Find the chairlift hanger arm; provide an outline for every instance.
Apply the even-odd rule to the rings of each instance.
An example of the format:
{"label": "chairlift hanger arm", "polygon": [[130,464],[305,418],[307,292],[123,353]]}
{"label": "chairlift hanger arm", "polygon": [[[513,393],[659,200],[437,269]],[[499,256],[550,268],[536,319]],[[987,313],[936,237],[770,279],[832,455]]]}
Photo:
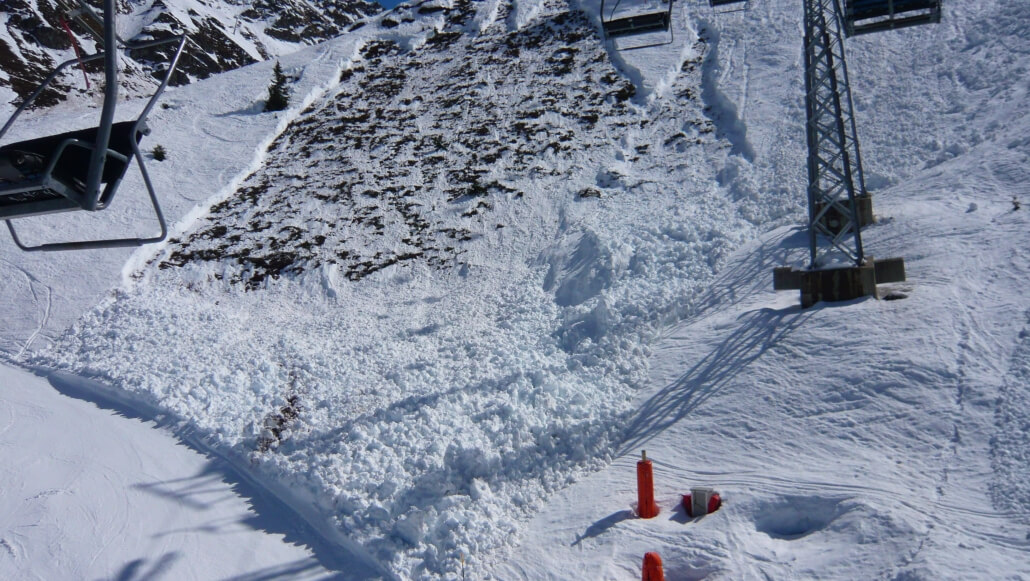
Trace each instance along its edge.
{"label": "chairlift hanger arm", "polygon": [[[69,0],[58,0],[68,14],[85,27],[88,32],[105,48],[109,46],[115,46],[108,43],[104,29],[105,25],[105,18],[84,0],[78,0],[74,2],[79,8],[71,8]],[[123,46],[127,44],[115,31],[115,40]]]}
{"label": "chairlift hanger arm", "polygon": [[100,122],[92,152],[86,186],[84,210],[96,210],[99,199],[99,191],[111,133],[117,101],[118,91],[118,56],[115,47],[117,42],[115,11],[115,0],[104,0],[105,15],[104,24],[104,34],[105,90]]}
{"label": "chairlift hanger arm", "polygon": [[[0,141],[16,120],[49,86],[59,76],[69,67],[76,64],[94,62],[105,58],[104,52],[94,54],[61,62],[54,70],[40,85],[15,111],[4,125],[0,129]],[[136,50],[177,42],[180,44],[169,63],[169,71],[174,70],[183,51],[187,38],[184,33],[173,37],[131,44],[126,48]],[[158,93],[151,97],[146,108],[147,114],[156,103],[157,98],[167,85],[170,79],[170,72],[164,79]]]}

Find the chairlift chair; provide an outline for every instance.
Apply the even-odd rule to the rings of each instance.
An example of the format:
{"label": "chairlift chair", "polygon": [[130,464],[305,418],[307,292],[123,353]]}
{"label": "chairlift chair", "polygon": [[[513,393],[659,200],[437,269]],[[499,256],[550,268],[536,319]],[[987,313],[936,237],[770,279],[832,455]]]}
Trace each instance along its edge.
{"label": "chairlift chair", "polygon": [[[40,251],[132,247],[163,240],[167,234],[167,227],[139,147],[140,140],[148,133],[146,118],[167,86],[185,46],[185,34],[156,40],[134,43],[123,42],[117,35],[115,25],[115,0],[104,0],[102,52],[61,63],[17,109],[0,131],[0,141],[24,110],[69,66],[103,60],[105,69],[105,91],[99,126],[0,146],[0,218],[5,221],[16,245],[24,251]],[[78,210],[97,211],[108,207],[134,157],[136,161],[161,229],[160,235],[147,238],[139,237],[51,243],[31,246],[22,243],[12,223],[12,219]],[[114,123],[114,117],[118,93],[118,49],[136,50],[177,43],[162,81],[136,120]],[[83,4],[83,10],[100,19],[88,5]]]}
{"label": "chairlift chair", "polygon": [[844,24],[846,36],[852,36],[939,22],[941,18],[941,0],[844,0]]}
{"label": "chairlift chair", "polygon": [[736,12],[742,12],[747,10],[750,4],[750,0],[709,0],[710,7],[718,14],[724,14]]}
{"label": "chairlift chair", "polygon": [[628,47],[618,47],[619,50],[632,50],[665,45],[673,42],[674,38],[671,26],[673,0],[664,0],[668,7],[660,10],[647,10],[645,6],[638,10],[634,10],[639,4],[616,14],[622,4],[622,0],[617,0],[610,11],[606,11],[606,1],[602,0],[600,9],[603,32],[606,40],[614,40],[623,37],[636,36],[658,32],[668,32],[667,38],[663,36],[662,40]]}

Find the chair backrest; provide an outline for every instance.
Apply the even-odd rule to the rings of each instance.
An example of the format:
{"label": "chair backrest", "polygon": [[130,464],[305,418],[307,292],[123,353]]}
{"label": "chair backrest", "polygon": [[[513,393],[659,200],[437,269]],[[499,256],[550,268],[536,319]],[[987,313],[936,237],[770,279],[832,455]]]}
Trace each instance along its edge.
{"label": "chair backrest", "polygon": [[870,18],[921,10],[939,9],[940,0],[848,0],[845,5],[847,13],[857,18]]}
{"label": "chair backrest", "polygon": [[[91,128],[15,143],[0,147],[0,218],[45,214],[81,208],[87,199],[87,182],[98,128]],[[101,188],[96,209],[102,209],[111,201],[134,156],[134,149],[146,131],[144,126],[135,120],[113,124],[108,147],[103,156],[104,164],[100,182]]]}

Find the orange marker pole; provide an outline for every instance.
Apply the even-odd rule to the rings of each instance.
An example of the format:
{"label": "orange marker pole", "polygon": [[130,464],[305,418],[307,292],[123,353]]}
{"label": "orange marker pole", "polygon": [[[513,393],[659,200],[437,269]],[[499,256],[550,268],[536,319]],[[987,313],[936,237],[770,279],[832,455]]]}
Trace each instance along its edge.
{"label": "orange marker pole", "polygon": [[649,552],[644,555],[643,566],[642,581],[665,581],[662,562],[660,556],[655,552]]}
{"label": "orange marker pole", "polygon": [[638,513],[640,517],[645,519],[652,518],[658,515],[659,510],[654,499],[653,472],[652,462],[646,458],[646,451],[642,451],[642,458],[637,464],[638,504]]}

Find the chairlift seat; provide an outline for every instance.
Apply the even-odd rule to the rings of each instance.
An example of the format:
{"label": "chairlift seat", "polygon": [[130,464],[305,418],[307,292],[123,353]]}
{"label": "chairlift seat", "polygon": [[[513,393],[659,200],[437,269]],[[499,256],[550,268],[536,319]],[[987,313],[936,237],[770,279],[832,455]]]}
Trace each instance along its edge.
{"label": "chairlift seat", "polygon": [[709,3],[715,14],[727,14],[746,11],[749,6],[748,0],[709,0]]}
{"label": "chairlift seat", "polygon": [[[139,147],[140,138],[147,132],[145,119],[169,83],[184,49],[187,37],[183,34],[139,42],[126,42],[117,35],[115,0],[103,0],[102,16],[93,10],[85,0],[78,0],[84,12],[103,26],[101,46],[106,50],[91,55],[77,56],[60,64],[20,105],[0,129],[0,140],[24,111],[70,66],[103,61],[105,78],[103,102],[99,125],[94,128],[0,146],[0,220],[4,221],[15,245],[24,251],[51,251],[135,247],[164,240],[167,234],[167,226]],[[153,237],[132,237],[26,244],[19,239],[14,223],[16,219],[69,210],[100,210],[108,206],[133,159],[138,168],[161,231]],[[176,47],[158,86],[135,121],[114,123],[118,95],[118,52],[144,49],[174,43]]]}
{"label": "chairlift seat", "polygon": [[636,34],[640,34],[653,31],[664,31],[669,29],[671,21],[669,11],[656,12],[632,15],[604,22],[605,33],[609,37],[615,37]]}
{"label": "chairlift seat", "polygon": [[845,0],[845,26],[848,36],[852,36],[925,24],[940,22],[941,10],[941,0]]}
{"label": "chairlift seat", "polygon": [[[616,0],[615,5],[610,10],[606,10],[606,1],[602,0],[600,8],[601,21],[605,39],[613,41],[613,46],[619,51],[634,50],[671,44],[674,40],[672,28],[672,11],[674,0],[664,0],[658,3],[667,5],[661,10],[655,10],[655,2],[649,1],[644,2],[645,6],[635,3],[628,7],[619,8],[622,0]],[[641,35],[645,41],[629,46],[618,45],[613,39]],[[656,32],[666,32],[660,35],[650,34]]]}
{"label": "chairlift seat", "polygon": [[[98,129],[94,127],[15,143],[0,147],[0,219],[38,215],[87,208],[86,182]],[[95,209],[103,209],[111,200],[130,163],[135,149],[146,131],[145,124],[133,120],[113,124],[101,179],[104,186]]]}

